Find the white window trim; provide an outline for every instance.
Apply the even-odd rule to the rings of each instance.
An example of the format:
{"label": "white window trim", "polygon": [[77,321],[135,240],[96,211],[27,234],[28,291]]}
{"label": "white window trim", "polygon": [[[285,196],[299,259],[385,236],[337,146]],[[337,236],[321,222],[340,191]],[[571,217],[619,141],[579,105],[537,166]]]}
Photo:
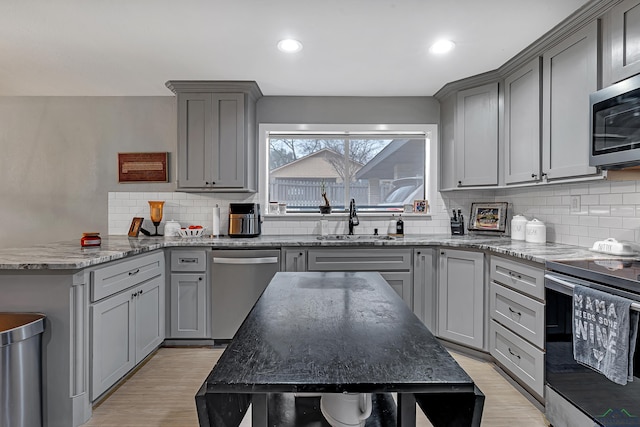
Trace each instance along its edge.
{"label": "white window trim", "polygon": [[267,157],[268,141],[270,133],[293,132],[352,132],[381,133],[388,132],[399,134],[405,132],[409,135],[422,134],[426,139],[428,147],[425,151],[425,165],[429,166],[428,184],[425,188],[425,198],[431,202],[437,193],[437,157],[438,126],[434,124],[298,124],[260,123],[258,127],[259,159],[259,202],[263,207],[262,211],[265,212],[268,205],[268,187],[269,173]]}

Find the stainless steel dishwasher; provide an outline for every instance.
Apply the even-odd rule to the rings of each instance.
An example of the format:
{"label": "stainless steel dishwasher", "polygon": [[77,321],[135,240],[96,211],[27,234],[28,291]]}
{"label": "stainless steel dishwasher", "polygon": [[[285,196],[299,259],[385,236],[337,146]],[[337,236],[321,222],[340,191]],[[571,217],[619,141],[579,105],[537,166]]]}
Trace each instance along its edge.
{"label": "stainless steel dishwasher", "polygon": [[211,274],[212,288],[212,339],[225,340],[231,339],[253,306],[273,277],[280,269],[280,250],[221,250],[212,252]]}

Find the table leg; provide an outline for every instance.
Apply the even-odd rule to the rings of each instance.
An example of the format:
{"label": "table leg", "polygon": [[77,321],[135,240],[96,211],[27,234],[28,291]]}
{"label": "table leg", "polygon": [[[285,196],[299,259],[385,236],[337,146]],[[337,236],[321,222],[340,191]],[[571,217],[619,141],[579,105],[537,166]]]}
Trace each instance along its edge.
{"label": "table leg", "polygon": [[252,410],[252,427],[268,427],[268,393],[262,393],[260,394],[254,394],[251,396]]}
{"label": "table leg", "polygon": [[411,393],[397,393],[397,427],[416,427],[416,401],[415,396]]}

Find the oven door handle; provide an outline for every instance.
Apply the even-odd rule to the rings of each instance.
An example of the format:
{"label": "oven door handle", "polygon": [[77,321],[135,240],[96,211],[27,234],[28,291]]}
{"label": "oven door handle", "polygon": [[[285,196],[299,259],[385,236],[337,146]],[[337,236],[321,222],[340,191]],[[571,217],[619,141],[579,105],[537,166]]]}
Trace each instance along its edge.
{"label": "oven door handle", "polygon": [[[550,289],[556,291],[560,292],[566,295],[572,295],[573,288],[575,287],[575,284],[551,274],[545,274],[546,284],[545,282],[545,287]],[[630,308],[632,310],[640,312],[640,303],[632,302]]]}

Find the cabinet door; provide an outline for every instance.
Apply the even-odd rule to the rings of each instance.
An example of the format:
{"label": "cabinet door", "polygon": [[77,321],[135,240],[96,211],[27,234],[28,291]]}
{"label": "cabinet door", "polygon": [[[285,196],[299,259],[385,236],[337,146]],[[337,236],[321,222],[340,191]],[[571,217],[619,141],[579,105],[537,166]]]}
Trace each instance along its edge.
{"label": "cabinet door", "polygon": [[540,156],[541,146],[540,142],[541,100],[540,58],[537,58],[505,79],[505,105],[504,109],[505,125],[505,180],[506,184],[529,182],[540,180]]}
{"label": "cabinet door", "polygon": [[409,308],[413,308],[412,281],[412,277],[411,273],[399,272],[380,272],[381,276],[385,279],[394,290],[405,302]]}
{"label": "cabinet door", "polygon": [[284,271],[289,272],[305,272],[307,268],[306,261],[306,250],[290,249],[286,249],[284,257],[285,263]]}
{"label": "cabinet door", "polygon": [[498,181],[497,165],[498,161],[498,83],[492,83],[475,88],[458,92],[457,99],[456,130],[455,137],[457,187],[497,185]]}
{"label": "cabinet door", "polygon": [[464,345],[479,349],[483,349],[484,341],[484,266],[482,253],[453,250],[440,250],[440,261],[438,291],[438,330],[439,336]]}
{"label": "cabinet door", "polygon": [[614,7],[611,11],[610,19],[611,31],[611,72],[613,83],[640,73],[640,0],[625,0]]}
{"label": "cabinet door", "polygon": [[214,155],[211,173],[213,187],[234,188],[242,188],[245,184],[245,141],[244,124],[245,120],[244,107],[244,93],[213,93],[212,98],[213,130],[212,148]]}
{"label": "cabinet door", "polygon": [[414,250],[413,283],[413,310],[417,317],[420,318],[430,331],[434,331],[436,322],[436,310],[437,306],[435,298],[436,294],[436,284],[435,280],[436,276],[435,254],[435,250],[431,248]]}
{"label": "cabinet door", "polygon": [[172,338],[207,338],[207,312],[206,282],[204,274],[171,274],[171,288],[170,292],[171,298],[171,319],[170,332]]}
{"label": "cabinet door", "polygon": [[183,93],[178,95],[178,188],[197,188],[210,186],[213,180],[211,174],[213,151],[213,123],[214,117],[212,113],[212,95],[208,93]]}
{"label": "cabinet door", "polygon": [[157,347],[161,344],[164,339],[165,324],[164,299],[165,292],[164,281],[165,277],[161,276],[145,283],[136,288],[135,311],[135,332],[136,354],[136,364],[143,359]]}
{"label": "cabinet door", "polygon": [[92,330],[91,338],[92,362],[91,401],[97,398],[135,366],[135,337],[134,333],[135,315],[135,303],[138,292],[132,289],[106,299],[91,306]]}
{"label": "cabinet door", "polygon": [[589,94],[597,90],[598,30],[598,21],[594,21],[543,54],[543,173],[550,179],[554,179],[596,174],[596,167],[589,167],[589,116]]}

